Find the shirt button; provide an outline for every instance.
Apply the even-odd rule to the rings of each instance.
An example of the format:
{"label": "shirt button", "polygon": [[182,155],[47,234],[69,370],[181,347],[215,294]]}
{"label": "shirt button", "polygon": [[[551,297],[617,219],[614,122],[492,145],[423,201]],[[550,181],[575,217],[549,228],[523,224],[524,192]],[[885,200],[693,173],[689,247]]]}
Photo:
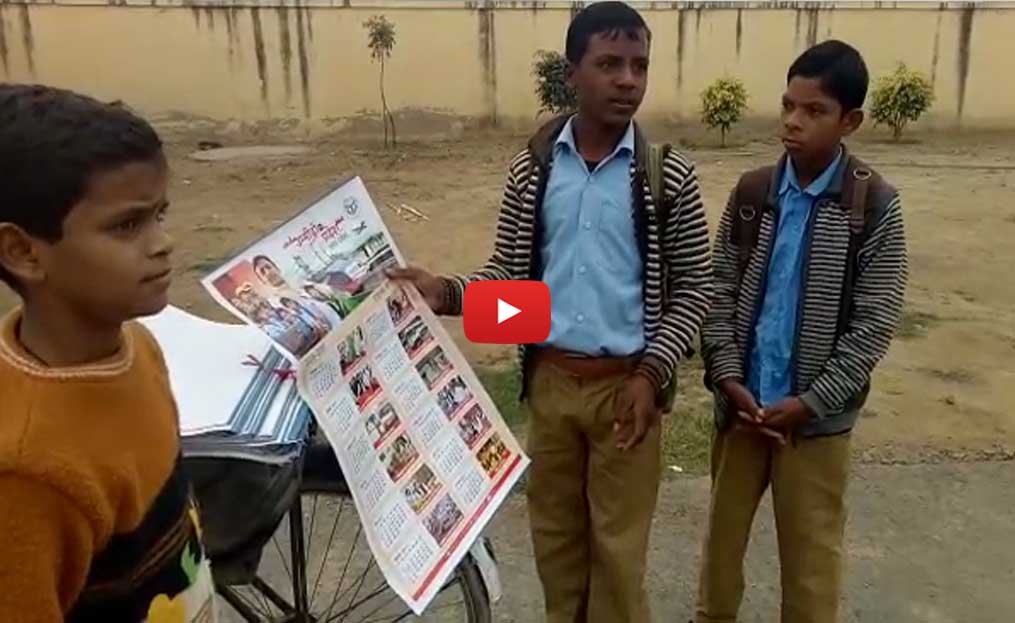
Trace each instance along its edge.
{"label": "shirt button", "polygon": [[585,317],[584,316],[581,312],[576,315],[576,319],[579,323],[584,322]]}
{"label": "shirt button", "polygon": [[590,230],[592,226],[591,222],[589,221],[585,221],[584,223],[584,227],[586,230]]}
{"label": "shirt button", "polygon": [[587,271],[587,269],[585,265],[582,265],[578,267],[578,270],[579,274],[585,274]]}

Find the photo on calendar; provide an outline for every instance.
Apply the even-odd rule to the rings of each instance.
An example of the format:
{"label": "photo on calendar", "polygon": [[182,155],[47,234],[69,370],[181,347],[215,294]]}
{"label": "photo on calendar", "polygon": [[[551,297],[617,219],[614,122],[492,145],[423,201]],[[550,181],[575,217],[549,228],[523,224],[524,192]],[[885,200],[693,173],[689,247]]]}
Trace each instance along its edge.
{"label": "photo on calendar", "polygon": [[441,483],[429,465],[424,463],[406,483],[402,489],[407,501],[416,513],[420,514],[432,500],[441,491]]}
{"label": "photo on calendar", "polygon": [[437,401],[441,409],[448,419],[452,419],[456,413],[470,401],[473,397],[472,393],[461,376],[456,376],[437,392]]}
{"label": "photo on calendar", "polygon": [[393,325],[398,326],[413,310],[413,306],[406,293],[402,288],[397,288],[387,301],[387,307]]}
{"label": "photo on calendar", "polygon": [[370,402],[375,397],[381,392],[381,385],[375,376],[371,367],[366,365],[352,375],[349,380],[349,386],[356,400],[357,404],[362,411]]}
{"label": "photo on calendar", "polygon": [[449,495],[445,495],[434,506],[429,515],[425,518],[424,523],[427,529],[438,544],[443,546],[455,529],[461,522],[464,516],[462,512]]}
{"label": "photo on calendar", "polygon": [[399,429],[401,422],[394,407],[389,402],[385,402],[368,416],[364,423],[370,442],[375,448],[379,448],[389,436]]}
{"label": "photo on calendar", "polygon": [[407,435],[403,433],[394,440],[388,447],[381,451],[379,457],[392,481],[397,482],[419,457],[419,452]]}
{"label": "photo on calendar", "polygon": [[416,365],[417,371],[429,390],[433,390],[436,386],[446,375],[450,373],[453,367],[451,362],[446,355],[442,348],[438,346],[427,353]]}
{"label": "photo on calendar", "polygon": [[347,337],[338,344],[338,349],[340,357],[342,373],[345,375],[366,356],[366,351],[365,336],[362,327],[356,327]]}
{"label": "photo on calendar", "polygon": [[477,454],[478,459],[483,468],[491,478],[497,474],[511,455],[510,451],[504,443],[499,434],[495,433],[483,445]]}
{"label": "photo on calendar", "polygon": [[475,448],[485,434],[491,429],[492,425],[479,404],[473,405],[457,423],[462,439],[471,450]]}

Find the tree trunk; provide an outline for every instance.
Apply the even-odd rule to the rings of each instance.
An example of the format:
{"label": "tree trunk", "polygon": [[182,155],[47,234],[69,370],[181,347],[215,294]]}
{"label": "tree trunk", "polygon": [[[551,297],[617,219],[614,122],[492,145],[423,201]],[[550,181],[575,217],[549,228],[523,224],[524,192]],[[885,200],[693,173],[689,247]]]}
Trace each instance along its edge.
{"label": "tree trunk", "polygon": [[383,56],[381,56],[380,63],[380,85],[379,85],[382,104],[382,119],[384,135],[384,147],[388,148],[388,111],[384,86],[385,65]]}
{"label": "tree trunk", "polygon": [[893,138],[895,142],[898,142],[901,138],[903,130],[904,125],[900,123],[893,126]]}
{"label": "tree trunk", "polygon": [[727,127],[725,126],[721,126],[721,147],[725,148],[726,146],[726,141]]}

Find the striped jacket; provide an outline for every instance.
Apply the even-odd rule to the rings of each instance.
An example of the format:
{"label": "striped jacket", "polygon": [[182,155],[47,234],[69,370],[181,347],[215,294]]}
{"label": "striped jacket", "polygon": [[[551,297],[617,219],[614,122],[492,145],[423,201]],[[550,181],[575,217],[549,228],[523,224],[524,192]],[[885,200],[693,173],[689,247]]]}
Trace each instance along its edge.
{"label": "striped jacket", "polygon": [[[851,304],[840,334],[838,324],[850,236],[848,207],[843,206],[842,192],[849,156],[844,153],[841,164],[826,192],[817,199],[808,227],[802,298],[798,314],[793,392],[817,415],[799,431],[804,437],[842,433],[851,429],[866,399],[873,369],[885,354],[900,319],[908,273],[907,253],[900,198],[892,187],[869,203],[865,237],[857,252]],[[719,224],[714,249],[716,296],[702,332],[702,350],[711,387],[728,378],[745,382],[755,326],[762,301],[772,244],[778,221],[778,177],[783,169],[782,160],[770,185],[766,209],[762,213],[758,240],[741,278],[738,269],[738,247],[730,234],[737,208],[731,198]],[[729,424],[728,405],[722,392],[716,392],[716,422],[721,428]]]}
{"label": "striped jacket", "polygon": [[[708,309],[713,292],[708,228],[693,165],[672,149],[664,162],[664,200],[669,201],[666,222],[660,224],[645,172],[638,163],[645,162],[644,154],[648,147],[642,134],[636,127],[635,152],[631,168],[636,231],[644,268],[644,327],[647,345],[639,364],[638,373],[646,375],[660,391],[670,386],[677,363],[688,353],[693,352],[694,343]],[[460,314],[465,286],[474,280],[539,280],[542,275],[541,257],[542,221],[540,214],[552,162],[552,147],[567,118],[562,116],[545,125],[530,141],[528,147],[515,157],[510,164],[499,216],[493,253],[485,266],[468,275],[455,275],[444,278],[446,300],[443,313]],[[522,398],[525,394],[525,372],[532,350],[531,346],[519,346],[519,357],[523,373]],[[602,305],[611,305],[609,293],[590,293]]]}

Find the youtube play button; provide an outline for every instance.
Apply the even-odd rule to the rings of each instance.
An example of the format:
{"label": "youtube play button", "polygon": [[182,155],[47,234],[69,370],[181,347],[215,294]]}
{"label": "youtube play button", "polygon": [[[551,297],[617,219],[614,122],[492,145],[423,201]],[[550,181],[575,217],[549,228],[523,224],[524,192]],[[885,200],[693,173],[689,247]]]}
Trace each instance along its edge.
{"label": "youtube play button", "polygon": [[544,342],[550,334],[551,300],[549,289],[544,282],[509,280],[505,281],[479,281],[470,283],[465,290],[463,305],[464,327],[466,338],[475,343],[498,344],[527,344]]}

